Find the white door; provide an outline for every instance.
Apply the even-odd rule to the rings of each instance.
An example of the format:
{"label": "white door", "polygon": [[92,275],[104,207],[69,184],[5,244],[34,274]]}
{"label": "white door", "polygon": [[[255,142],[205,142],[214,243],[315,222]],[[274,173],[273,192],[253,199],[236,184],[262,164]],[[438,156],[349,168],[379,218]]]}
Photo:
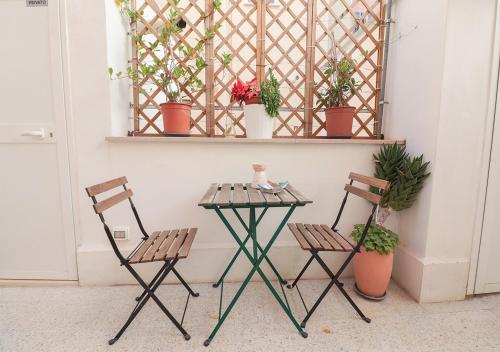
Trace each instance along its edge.
{"label": "white door", "polygon": [[0,279],[76,280],[75,242],[72,215],[67,138],[66,134],[59,4],[58,0],[48,0],[49,6],[27,7],[27,0],[0,0],[0,31],[2,38],[0,49]]}
{"label": "white door", "polygon": [[500,193],[500,89],[498,89],[494,128],[492,141],[486,200],[485,207],[477,272],[474,293],[481,293],[500,292]]}

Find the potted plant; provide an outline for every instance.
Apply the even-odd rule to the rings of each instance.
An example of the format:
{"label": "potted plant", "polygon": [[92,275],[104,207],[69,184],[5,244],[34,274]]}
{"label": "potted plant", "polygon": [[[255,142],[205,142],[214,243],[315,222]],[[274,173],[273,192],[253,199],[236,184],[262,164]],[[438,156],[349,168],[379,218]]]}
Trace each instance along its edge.
{"label": "potted plant", "polygon": [[329,62],[324,72],[325,76],[329,78],[329,85],[319,94],[318,104],[325,106],[326,128],[328,137],[341,138],[352,138],[352,128],[355,108],[348,105],[347,101],[355,93],[356,82],[352,75],[354,74],[356,64],[354,59],[344,58],[339,61],[335,58]]}
{"label": "potted plant", "polygon": [[281,98],[279,88],[279,83],[271,70],[269,70],[269,78],[260,84],[259,88],[255,77],[251,82],[244,83],[239,80],[233,85],[231,96],[231,101],[236,102],[243,107],[245,119],[246,134],[247,138],[268,139],[272,138],[275,118],[279,115],[279,110],[281,103]]}
{"label": "potted plant", "polygon": [[[355,290],[363,297],[376,300],[380,300],[384,298],[392,274],[393,258],[393,253],[399,241],[398,235],[383,226],[385,222],[392,212],[410,208],[416,200],[418,193],[422,190],[425,181],[430,174],[427,170],[430,162],[424,162],[423,155],[414,158],[408,154],[404,145],[384,145],[374,157],[376,167],[374,177],[389,181],[391,185],[389,189],[384,195],[377,211],[375,221],[371,224],[360,252],[356,254],[354,258]],[[351,235],[354,240],[359,240],[364,229],[365,224],[355,225]],[[377,192],[378,188],[371,190]]]}
{"label": "potted plant", "polygon": [[[199,39],[191,46],[185,40],[179,45],[179,37],[188,24],[182,17],[184,9],[179,6],[180,0],[173,0],[160,28],[156,28],[160,35],[154,42],[150,42],[141,35],[132,35],[138,51],[138,57],[146,57],[148,53],[153,53],[153,59],[136,67],[128,67],[126,73],[120,72],[114,73],[112,68],[108,68],[111,78],[131,78],[136,85],[138,82],[151,81],[164,92],[167,101],[160,104],[160,110],[163,118],[165,134],[183,135],[190,134],[191,126],[191,104],[183,92],[186,88],[195,93],[204,88],[203,83],[198,77],[199,72],[207,67],[204,55],[205,44],[215,36],[215,32],[220,29],[220,24],[215,25],[215,30],[207,29]],[[143,20],[135,10],[130,8],[130,0],[117,0],[121,8],[122,13],[128,17],[131,24]],[[223,54],[221,62],[225,66],[229,65],[232,57],[228,54]],[[221,7],[221,0],[211,1],[211,12]],[[203,15],[207,18],[211,13]],[[150,24],[144,23],[145,27]]]}

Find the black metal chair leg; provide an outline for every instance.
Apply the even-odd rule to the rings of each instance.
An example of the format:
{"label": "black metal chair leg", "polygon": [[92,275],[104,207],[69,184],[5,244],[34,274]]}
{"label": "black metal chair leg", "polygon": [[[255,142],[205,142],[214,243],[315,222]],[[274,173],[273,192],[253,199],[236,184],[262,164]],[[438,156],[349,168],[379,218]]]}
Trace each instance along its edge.
{"label": "black metal chair leg", "polygon": [[[156,284],[161,277],[162,281],[168,274],[173,267],[173,266],[168,267],[170,263],[166,263],[160,270],[155,277],[151,283],[151,287],[147,285],[148,290],[144,289],[144,293],[139,297],[141,297],[139,302],[136,306],[123,326],[115,336],[115,337],[107,342],[111,345],[114,344],[122,335],[131,323],[142,309],[152,295],[146,293],[150,290],[152,290],[148,292],[153,292],[158,286]],[[138,276],[128,264],[126,264],[127,269],[131,272],[134,277]],[[146,284],[141,280],[144,285],[143,285],[139,282],[143,287]]]}
{"label": "black metal chair leg", "polygon": [[344,263],[338,271],[336,275],[333,274],[326,264],[317,253],[313,253],[313,255],[320,265],[327,273],[338,288],[351,305],[365,322],[370,323],[371,319],[365,316],[359,308],[344,289],[343,287],[343,283],[339,282],[338,278],[345,268],[353,258],[352,254],[348,257]]}
{"label": "black metal chair leg", "polygon": [[172,271],[174,274],[179,280],[191,295],[191,296],[195,297],[199,297],[199,293],[193,291],[190,287],[182,277],[177,271],[175,268],[172,268]]}
{"label": "black metal chair leg", "polygon": [[[155,283],[156,283],[158,279],[162,274],[164,270],[166,270],[169,264],[169,262],[166,262],[160,270],[155,276],[148,286],[150,287],[148,288],[152,288]],[[146,294],[146,290],[143,290],[143,291],[141,295],[136,297],[135,300],[139,302]]]}
{"label": "black metal chair leg", "polygon": [[289,284],[288,283],[287,288],[291,289],[294,288],[300,279],[311,263],[314,258],[314,256],[311,256],[311,257],[305,265],[297,277],[291,285]]}
{"label": "black metal chair leg", "polygon": [[305,328],[307,322],[317,308],[328,292],[332,287],[334,284],[334,280],[331,280],[331,281],[322,293],[318,299],[314,304],[313,306],[309,311],[306,316],[303,320],[300,327]]}
{"label": "black metal chair leg", "polygon": [[[168,310],[154,293],[154,292],[159,286],[164,279],[171,270],[166,270],[155,284],[151,290],[148,286],[137,273],[129,264],[125,264],[127,268],[136,279],[143,288],[147,291],[147,295],[145,299],[152,298],[153,300],[177,328],[184,336],[185,340],[189,340],[191,337],[181,325],[175,318]],[[172,269],[178,261],[175,260],[171,265]]]}
{"label": "black metal chair leg", "polygon": [[371,321],[372,320],[364,315],[364,314],[354,302],[348,294],[344,289],[343,287],[336,284],[338,288],[351,305],[365,322],[370,323]]}

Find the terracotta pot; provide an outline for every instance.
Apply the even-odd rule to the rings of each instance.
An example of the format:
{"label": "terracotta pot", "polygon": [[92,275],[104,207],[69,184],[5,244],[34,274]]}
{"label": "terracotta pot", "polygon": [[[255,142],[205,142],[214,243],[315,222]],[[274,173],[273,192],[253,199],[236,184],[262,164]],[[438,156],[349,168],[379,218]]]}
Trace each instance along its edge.
{"label": "terracotta pot", "polygon": [[391,277],[393,265],[393,252],[383,256],[376,251],[366,251],[364,247],[361,247],[361,252],[356,254],[354,258],[354,272],[357,289],[364,295],[375,298],[384,296],[388,286]]}
{"label": "terracotta pot", "polygon": [[191,126],[191,105],[182,103],[172,102],[169,102],[160,104],[160,109],[163,117],[164,129],[164,134],[190,134]]}
{"label": "terracotta pot", "polygon": [[347,106],[345,107],[332,107],[325,109],[326,121],[326,128],[328,137],[346,138],[352,138],[352,128],[355,109],[354,107]]}
{"label": "terracotta pot", "polygon": [[250,99],[245,99],[245,103],[246,105],[259,104],[259,98],[257,95],[256,97],[248,98]]}

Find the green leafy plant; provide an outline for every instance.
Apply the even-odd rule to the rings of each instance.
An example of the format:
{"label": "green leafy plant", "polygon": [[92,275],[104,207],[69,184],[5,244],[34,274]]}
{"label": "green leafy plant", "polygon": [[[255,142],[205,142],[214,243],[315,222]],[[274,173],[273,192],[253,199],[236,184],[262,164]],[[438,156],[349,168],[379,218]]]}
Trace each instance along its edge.
{"label": "green leafy plant", "polygon": [[265,110],[271,118],[276,118],[279,114],[279,110],[281,105],[280,86],[278,81],[274,75],[271,69],[269,71],[269,78],[261,83],[260,89],[259,100],[265,106]]}
{"label": "green leafy plant", "polygon": [[[193,92],[203,89],[203,83],[198,76],[199,72],[208,66],[204,57],[204,48],[206,43],[214,37],[216,33],[221,27],[220,23],[216,24],[214,29],[206,29],[202,36],[192,46],[186,42],[179,43],[180,37],[187,24],[183,17],[184,9],[179,5],[181,0],[172,0],[164,19],[159,38],[151,41],[144,36],[133,33],[132,37],[136,47],[138,57],[147,57],[152,55],[153,59],[136,66],[129,66],[125,72],[121,71],[115,72],[113,68],[109,68],[108,73],[112,79],[131,78],[135,85],[139,82],[150,81],[161,88],[170,102],[179,102],[183,100],[182,91],[187,87]],[[143,21],[145,27],[150,25],[143,19],[142,14],[131,8],[130,0],[116,0],[122,14],[129,18],[130,24]],[[207,14],[203,13],[202,17],[207,17],[214,11],[221,8],[221,0],[211,1],[210,9],[211,13]],[[219,59],[223,66],[227,67],[231,62],[232,58],[230,54],[223,53]]]}
{"label": "green leafy plant", "polygon": [[[399,236],[395,233],[388,229],[380,225],[375,224],[371,224],[368,229],[363,245],[367,251],[377,251],[379,254],[384,255],[388,254],[394,251],[395,247],[399,244]],[[364,224],[356,224],[350,236],[357,242],[360,241],[364,230],[366,225]]]}
{"label": "green leafy plant", "polygon": [[335,59],[329,61],[328,65],[324,71],[325,76],[329,78],[329,86],[321,92],[318,101],[318,105],[323,105],[327,108],[334,107],[347,106],[347,100],[354,94],[356,86],[356,80],[352,77],[355,71],[356,62],[352,59],[344,58],[339,61]]}
{"label": "green leafy plant", "polygon": [[406,145],[393,144],[395,145],[384,145],[381,149],[378,154],[374,155],[375,165],[376,165],[374,176],[377,178],[389,181],[391,184],[390,188],[383,196],[380,206],[384,208],[388,208],[395,211],[400,211],[409,208],[413,205],[417,198],[418,193],[422,190],[425,181],[431,173],[427,172],[430,162],[423,162],[423,155],[416,157],[411,157],[406,151]]}

